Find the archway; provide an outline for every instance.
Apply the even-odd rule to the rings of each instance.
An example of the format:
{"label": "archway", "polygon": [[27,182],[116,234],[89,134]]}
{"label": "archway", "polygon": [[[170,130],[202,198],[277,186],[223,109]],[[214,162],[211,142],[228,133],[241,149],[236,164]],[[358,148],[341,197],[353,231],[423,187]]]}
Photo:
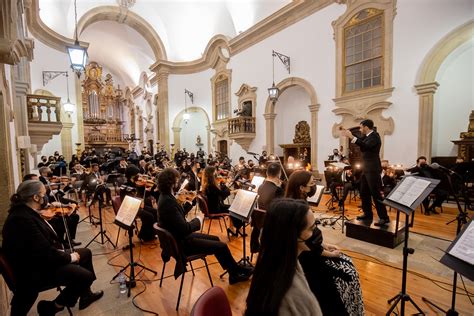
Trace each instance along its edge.
{"label": "archway", "polygon": [[[313,168],[317,168],[317,151],[318,137],[317,128],[319,105],[317,101],[317,95],[312,85],[304,79],[296,77],[291,77],[285,79],[277,84],[281,96],[289,87],[299,86],[304,89],[309,96],[310,100],[308,107],[311,113],[310,131],[311,133],[311,164]],[[275,153],[275,119],[277,114],[275,112],[275,105],[268,96],[266,103],[264,117],[266,121],[266,150],[270,153]]]}
{"label": "archway", "polygon": [[[205,128],[206,132],[205,139],[201,139],[206,143],[203,145],[207,145],[204,150],[209,153],[211,149],[210,122],[208,114],[202,107],[198,107],[188,107],[186,111],[184,110],[180,111],[176,116],[173,122],[172,128],[174,141],[175,146],[173,147],[177,150],[182,148],[181,139],[181,133],[183,129],[184,117],[183,117],[186,112],[191,115],[190,122],[191,122],[193,114],[199,114],[204,117],[205,123]],[[187,148],[189,152],[193,152],[194,146],[191,148]],[[193,122],[189,124],[194,124]]]}
{"label": "archway", "polygon": [[426,156],[430,161],[432,154],[433,130],[433,117],[434,95],[439,85],[436,80],[436,76],[442,64],[449,55],[459,47],[474,37],[474,19],[455,29],[440,40],[430,51],[424,59],[422,64],[417,74],[415,88],[419,97],[419,110],[418,133],[418,156]]}

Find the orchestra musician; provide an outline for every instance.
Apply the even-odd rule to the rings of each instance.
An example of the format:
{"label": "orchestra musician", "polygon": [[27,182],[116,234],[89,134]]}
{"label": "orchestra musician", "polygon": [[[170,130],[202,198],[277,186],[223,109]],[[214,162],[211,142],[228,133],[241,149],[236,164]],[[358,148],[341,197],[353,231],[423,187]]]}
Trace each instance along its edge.
{"label": "orchestra musician", "polygon": [[[102,175],[100,174],[99,170],[99,166],[96,162],[91,165],[92,169],[91,172],[88,176],[86,180],[86,182],[90,184],[94,182],[96,182],[97,186],[103,185],[102,186],[99,192],[94,192],[94,195],[92,200],[93,202],[96,198],[97,194],[101,194],[102,196],[105,192],[106,198],[106,205],[112,206],[111,189],[104,185],[104,179]],[[103,196],[100,201],[104,201]]]}
{"label": "orchestra musician", "polygon": [[[158,187],[160,192],[160,196],[158,201],[159,225],[170,232],[176,240],[179,245],[187,256],[195,254],[211,254],[215,255],[221,267],[229,272],[229,283],[232,284],[248,280],[252,274],[252,270],[245,267],[239,266],[232,256],[228,247],[225,243],[221,242],[217,236],[195,233],[201,228],[204,216],[200,213],[197,217],[188,222],[185,217],[184,211],[173,194],[177,192],[179,183],[179,174],[174,168],[165,168],[158,176]],[[176,263],[175,274],[176,277],[184,272],[185,262],[181,262],[181,264]]]}
{"label": "orchestra musician", "polygon": [[[258,191],[258,208],[263,210],[267,210],[271,202],[275,200],[284,196],[284,189],[282,185],[281,176],[282,171],[279,163],[270,163],[267,168],[266,174],[267,176],[263,183],[259,186]],[[259,252],[260,247],[260,243],[259,239],[260,235],[260,229],[252,224],[253,228],[252,231],[250,245],[252,254],[253,253]],[[252,223],[255,221],[252,219]]]}
{"label": "orchestra musician", "polygon": [[380,136],[374,129],[374,121],[367,119],[360,122],[360,132],[364,135],[360,138],[353,135],[350,130],[342,129],[342,135],[348,137],[352,143],[358,145],[362,153],[363,167],[363,172],[360,179],[360,195],[362,202],[362,208],[364,215],[356,217],[358,220],[369,221],[371,222],[373,218],[372,207],[372,198],[375,205],[379,219],[374,225],[379,226],[388,225],[390,222],[385,205],[382,202],[383,199],[381,195],[382,183],[380,175],[382,170],[379,154],[380,154],[381,142]]}
{"label": "orchestra musician", "polygon": [[396,185],[396,176],[395,171],[394,169],[390,167],[389,162],[388,160],[382,160],[381,162],[382,170],[381,174],[382,184],[382,188],[384,196],[386,198]]}
{"label": "orchestra musician", "polygon": [[[206,195],[209,213],[229,213],[229,209],[230,205],[224,203],[224,201],[231,193],[230,189],[229,189],[224,181],[228,181],[224,178],[216,179],[216,168],[209,166],[205,168],[203,177],[202,182],[202,192]],[[239,230],[243,225],[242,221],[237,219],[233,217],[230,217],[232,226],[235,227],[235,232],[229,227],[227,231],[228,235],[236,236],[240,233]]]}
{"label": "orchestra musician", "polygon": [[96,278],[92,261],[92,252],[88,249],[75,249],[71,247],[65,250],[56,232],[41,216],[47,203],[45,186],[39,181],[33,180],[27,180],[20,184],[16,192],[11,198],[11,206],[3,230],[3,250],[8,261],[11,265],[16,282],[16,288],[11,304],[11,315],[26,315],[35,301],[40,291],[45,287],[66,286],[53,301],[40,301],[37,306],[39,315],[53,315],[62,310],[65,306],[74,307],[79,297],[79,310],[84,309],[103,296],[103,291],[92,292],[90,287]]}
{"label": "orchestra musician", "polygon": [[[336,175],[333,181],[330,186],[331,194],[335,197],[338,202],[339,208],[342,208],[349,192],[353,188],[354,178],[352,173],[352,169],[348,166],[339,171]],[[339,197],[336,188],[338,186],[343,186],[343,191],[342,197]],[[349,159],[344,156],[342,162],[349,165]]]}
{"label": "orchestra musician", "polygon": [[[77,246],[81,244],[81,242],[75,241],[77,228],[80,218],[76,211],[76,208],[78,204],[76,201],[68,199],[64,197],[64,192],[60,190],[60,183],[52,184],[49,180],[52,173],[49,167],[42,167],[39,171],[41,176],[37,179],[42,182],[47,189],[46,195],[46,199],[52,202],[54,201],[69,205],[74,204],[75,206],[74,211],[66,214],[57,214],[49,219],[49,223],[54,229],[62,243],[67,244],[66,228],[65,228],[62,216],[64,216],[72,245]],[[52,186],[57,187],[57,189],[52,189]],[[34,176],[31,180],[36,180]]]}
{"label": "orchestra musician", "polygon": [[337,148],[336,148],[334,149],[333,150],[333,154],[328,156],[328,160],[335,161],[339,162],[343,160],[344,156],[343,156],[341,151],[341,154]]}
{"label": "orchestra musician", "polygon": [[425,215],[430,215],[430,213],[437,214],[440,213],[436,211],[436,207],[441,207],[443,202],[447,199],[449,191],[444,187],[445,183],[445,176],[439,173],[428,165],[426,156],[419,156],[416,161],[417,163],[415,167],[407,169],[407,171],[413,173],[417,173],[419,176],[434,179],[438,179],[442,181],[435,187],[431,193],[435,196],[434,200],[431,206],[429,205],[430,201],[428,196],[422,203],[425,210]]}
{"label": "orchestra musician", "polygon": [[138,234],[138,238],[143,241],[146,242],[152,241],[156,239],[153,225],[157,220],[157,212],[153,207],[153,200],[156,198],[150,194],[157,185],[152,182],[152,186],[150,186],[148,192],[146,183],[138,185],[140,176],[138,167],[132,164],[127,167],[126,172],[127,183],[120,188],[120,194],[122,201],[126,194],[134,196],[144,199],[144,204],[140,208],[137,214],[142,223],[140,231]]}

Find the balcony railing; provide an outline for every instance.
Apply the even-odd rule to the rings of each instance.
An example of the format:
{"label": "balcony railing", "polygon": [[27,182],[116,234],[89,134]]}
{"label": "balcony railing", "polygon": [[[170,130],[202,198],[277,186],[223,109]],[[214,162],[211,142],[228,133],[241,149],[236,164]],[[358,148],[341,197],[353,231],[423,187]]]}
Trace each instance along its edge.
{"label": "balcony railing", "polygon": [[60,97],[47,96],[39,95],[27,95],[27,104],[28,118],[29,122],[39,122],[56,123],[61,124],[61,108]]}
{"label": "balcony railing", "polygon": [[232,118],[228,120],[228,127],[229,135],[231,136],[235,134],[240,134],[244,133],[249,134],[255,134],[255,118],[253,117],[238,117],[236,118]]}

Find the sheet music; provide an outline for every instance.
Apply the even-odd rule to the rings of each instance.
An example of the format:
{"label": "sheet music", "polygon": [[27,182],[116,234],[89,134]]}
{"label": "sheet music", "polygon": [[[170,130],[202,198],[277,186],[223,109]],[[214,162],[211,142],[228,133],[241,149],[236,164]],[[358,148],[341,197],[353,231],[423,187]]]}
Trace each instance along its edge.
{"label": "sheet music", "polygon": [[179,191],[177,192],[179,192],[186,188],[187,184],[189,183],[188,179],[185,179],[180,187]]}
{"label": "sheet music", "polygon": [[141,199],[130,197],[132,196],[125,196],[124,200],[122,202],[119,210],[116,215],[115,220],[127,226],[131,226],[136,216],[141,204]]}
{"label": "sheet music", "polygon": [[412,177],[405,177],[395,191],[392,192],[388,198],[389,199],[409,207],[418,199],[425,189],[429,186],[431,182],[426,180],[421,179]]}
{"label": "sheet music", "polygon": [[257,192],[258,189],[260,185],[264,182],[265,178],[260,176],[254,176],[252,179],[251,184],[256,186],[255,187],[253,190],[253,191]]}
{"label": "sheet music", "polygon": [[257,193],[250,191],[239,189],[229,209],[230,211],[243,217],[248,218],[253,206],[256,200],[257,194]]}
{"label": "sheet music", "polygon": [[469,225],[461,236],[448,253],[453,256],[466,262],[474,266],[474,225],[472,220]]}
{"label": "sheet music", "polygon": [[312,197],[308,197],[307,200],[310,204],[311,203],[319,204],[321,197],[321,196],[323,193],[325,187],[322,185],[316,185],[316,192]]}
{"label": "sheet music", "polygon": [[329,164],[340,169],[344,169],[344,168],[349,166],[350,165],[340,162],[333,162]]}

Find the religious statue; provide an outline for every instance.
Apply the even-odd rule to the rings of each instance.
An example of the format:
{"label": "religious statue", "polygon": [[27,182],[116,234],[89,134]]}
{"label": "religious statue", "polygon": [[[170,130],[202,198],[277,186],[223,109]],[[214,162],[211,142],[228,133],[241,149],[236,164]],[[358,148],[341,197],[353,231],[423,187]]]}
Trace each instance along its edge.
{"label": "religious statue", "polygon": [[305,121],[300,121],[295,127],[295,136],[292,142],[296,144],[301,143],[309,143],[311,142],[310,135],[310,128],[307,122]]}
{"label": "religious statue", "polygon": [[153,126],[152,121],[153,117],[150,113],[147,118],[146,116],[144,119],[146,121],[146,125],[144,131],[146,134],[147,141],[148,140],[153,139]]}

